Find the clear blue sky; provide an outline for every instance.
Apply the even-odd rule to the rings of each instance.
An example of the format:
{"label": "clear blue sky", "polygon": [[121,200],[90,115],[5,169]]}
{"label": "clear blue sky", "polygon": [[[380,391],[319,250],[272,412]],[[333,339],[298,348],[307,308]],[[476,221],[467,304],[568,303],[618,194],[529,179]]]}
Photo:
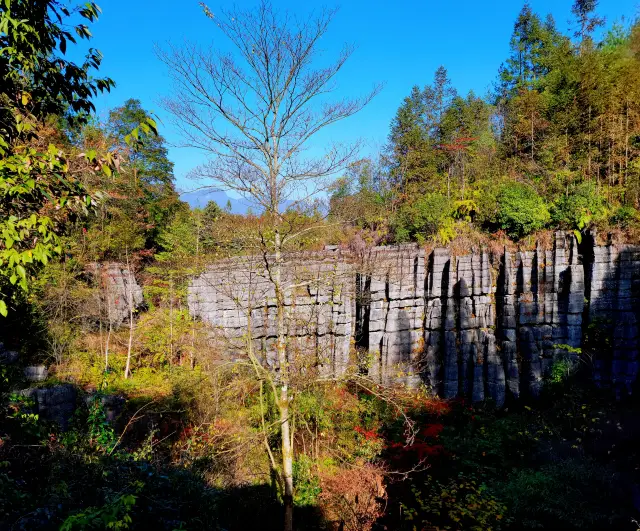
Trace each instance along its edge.
{"label": "clear blue sky", "polygon": [[[376,82],[386,83],[383,92],[361,113],[332,127],[318,141],[329,138],[347,141],[360,138],[366,141],[366,150],[375,151],[386,141],[390,122],[398,107],[413,85],[430,83],[436,68],[442,63],[448,70],[452,81],[461,94],[471,90],[483,95],[495,79],[498,68],[507,56],[513,23],[524,2],[512,0],[481,2],[465,0],[398,0],[385,2],[376,0],[343,0],[334,22],[322,45],[328,58],[334,56],[345,42],[353,43],[358,47],[339,79],[338,96],[363,94]],[[104,118],[109,110],[131,97],[140,99],[144,107],[157,113],[162,120],[161,132],[171,143],[178,144],[179,138],[159,106],[159,98],[171,92],[166,66],[155,57],[154,45],[164,46],[169,41],[179,45],[184,39],[215,47],[221,36],[214,23],[203,15],[197,0],[98,0],[104,14],[92,28],[94,39],[90,44],[104,52],[103,73],[115,79],[117,87],[111,94],[100,96],[96,102],[99,115]],[[193,189],[196,185],[185,177],[189,170],[203,161],[201,153],[171,146],[170,157],[174,163],[178,189]],[[551,13],[562,31],[570,27],[572,0],[531,0],[532,9],[542,15]],[[601,0],[598,12],[607,18],[607,26],[624,16],[629,19],[638,15],[638,0]],[[273,0],[274,5],[294,13],[307,14],[313,9],[337,5],[328,0]],[[225,0],[209,0],[207,4],[214,13],[233,4]],[[239,0],[236,5],[250,7],[254,2]]]}

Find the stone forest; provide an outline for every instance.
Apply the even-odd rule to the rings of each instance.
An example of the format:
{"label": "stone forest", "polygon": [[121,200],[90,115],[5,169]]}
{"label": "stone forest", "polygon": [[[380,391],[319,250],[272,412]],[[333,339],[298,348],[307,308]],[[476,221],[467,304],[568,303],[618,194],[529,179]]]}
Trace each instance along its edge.
{"label": "stone forest", "polygon": [[[284,301],[288,309],[287,337],[293,338],[291,348],[301,350],[306,358],[323,373],[340,378],[352,365],[381,383],[417,386],[423,380],[430,392],[447,399],[463,397],[477,403],[490,397],[496,406],[504,407],[506,397],[517,399],[521,394],[538,397],[544,376],[558,359],[576,354],[578,348],[590,341],[588,330],[597,326],[600,338],[606,337],[611,347],[605,354],[593,344],[593,377],[599,386],[613,387],[617,395],[630,394],[638,376],[638,298],[640,286],[640,246],[595,246],[593,238],[580,247],[573,236],[558,231],[552,248],[492,255],[485,250],[453,257],[449,249],[437,248],[427,255],[418,246],[374,247],[359,256],[337,249],[292,255],[284,270],[303,286]],[[218,263],[192,281],[188,289],[189,308],[195,316],[213,327],[212,337],[222,342],[230,352],[244,347],[249,326],[251,339],[267,364],[275,364],[273,344],[276,338],[274,293],[262,260],[243,257]]]}
{"label": "stone forest", "polygon": [[381,6],[354,0],[339,6],[283,0],[156,2],[79,3],[74,0],[3,0],[0,8],[0,530],[433,531],[607,530],[640,531],[640,17],[635,0],[439,4],[425,1]]}

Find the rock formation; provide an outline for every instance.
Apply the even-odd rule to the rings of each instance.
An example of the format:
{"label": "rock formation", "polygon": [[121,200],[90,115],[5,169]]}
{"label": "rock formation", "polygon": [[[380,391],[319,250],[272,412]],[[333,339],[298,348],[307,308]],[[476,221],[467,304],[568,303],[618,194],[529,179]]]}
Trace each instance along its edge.
{"label": "rock formation", "polygon": [[[589,237],[579,246],[573,236],[558,232],[552,248],[490,254],[486,249],[455,257],[448,249],[436,249],[427,256],[417,245],[377,247],[358,254],[332,249],[316,253],[298,253],[286,258],[285,281],[292,286],[286,302],[288,349],[304,352],[305,363],[325,374],[342,375],[350,365],[382,383],[413,385],[422,380],[433,392],[445,398],[464,396],[476,402],[490,398],[499,406],[522,395],[538,396],[544,377],[558,360],[592,360],[597,384],[614,387],[618,394],[630,392],[638,374],[638,294],[640,290],[640,247],[596,246]],[[190,312],[212,326],[213,335],[227,351],[241,356],[249,341],[268,365],[275,366],[275,300],[269,274],[261,257],[244,257],[218,262],[192,281],[189,291]]]}
{"label": "rock formation", "polygon": [[94,312],[99,314],[98,318],[104,322],[110,323],[115,327],[121,326],[124,322],[128,322],[130,313],[130,298],[135,310],[143,304],[143,290],[137,282],[133,273],[128,270],[125,264],[114,262],[88,264],[87,271],[93,282],[101,288],[99,294],[100,301],[97,308],[94,308]]}

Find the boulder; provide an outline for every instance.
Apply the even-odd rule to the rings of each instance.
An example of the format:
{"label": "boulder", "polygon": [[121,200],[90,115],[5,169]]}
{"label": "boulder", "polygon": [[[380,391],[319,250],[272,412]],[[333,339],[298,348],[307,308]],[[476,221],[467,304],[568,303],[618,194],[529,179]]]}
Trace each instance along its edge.
{"label": "boulder", "polygon": [[46,366],[42,365],[26,366],[23,371],[26,379],[30,382],[40,382],[45,380],[48,376],[48,371]]}
{"label": "boulder", "polygon": [[57,423],[63,431],[67,429],[70,420],[76,409],[76,401],[77,393],[75,387],[69,383],[55,386],[39,388],[29,388],[22,391],[19,394],[34,400],[34,411],[43,419],[48,421]]}

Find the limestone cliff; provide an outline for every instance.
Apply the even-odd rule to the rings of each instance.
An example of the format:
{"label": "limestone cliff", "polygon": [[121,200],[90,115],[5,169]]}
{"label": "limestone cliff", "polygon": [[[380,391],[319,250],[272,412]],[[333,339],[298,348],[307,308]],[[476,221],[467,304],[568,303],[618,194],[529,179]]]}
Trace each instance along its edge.
{"label": "limestone cliff", "polygon": [[[506,400],[539,393],[545,375],[559,358],[580,358],[593,366],[594,379],[601,385],[612,385],[618,393],[630,392],[638,374],[638,296],[640,289],[640,246],[601,247],[588,238],[579,246],[573,236],[558,232],[552,249],[491,254],[486,249],[456,257],[447,249],[436,249],[428,255],[415,245],[377,247],[358,254],[333,249],[317,253],[298,253],[286,258],[285,282],[293,286],[286,301],[289,351],[303,352],[305,363],[323,374],[341,375],[352,365],[381,382],[414,385],[421,380],[443,398],[463,396],[477,402],[489,398],[501,406]],[[266,363],[274,366],[275,302],[268,272],[261,257],[245,257],[218,262],[190,284],[189,303],[191,313],[212,325],[213,336],[230,352],[241,355],[249,338]]]}

